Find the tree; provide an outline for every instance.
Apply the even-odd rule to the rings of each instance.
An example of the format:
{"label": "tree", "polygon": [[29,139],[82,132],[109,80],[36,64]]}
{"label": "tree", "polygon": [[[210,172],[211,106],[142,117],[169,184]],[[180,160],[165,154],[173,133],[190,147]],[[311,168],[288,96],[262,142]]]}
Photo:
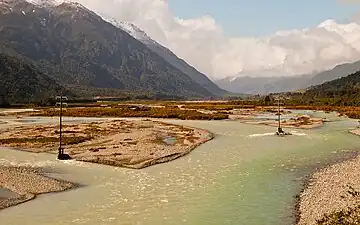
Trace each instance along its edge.
{"label": "tree", "polygon": [[4,95],[0,95],[0,108],[3,108],[11,106],[10,105],[9,103],[6,99]]}
{"label": "tree", "polygon": [[265,105],[269,105],[271,101],[271,99],[269,95],[268,94],[265,98]]}

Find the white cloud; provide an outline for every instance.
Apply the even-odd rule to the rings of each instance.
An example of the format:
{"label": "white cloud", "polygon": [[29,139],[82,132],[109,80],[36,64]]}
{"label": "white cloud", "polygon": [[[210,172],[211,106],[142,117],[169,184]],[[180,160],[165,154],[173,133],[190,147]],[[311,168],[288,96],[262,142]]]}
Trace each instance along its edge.
{"label": "white cloud", "polygon": [[229,37],[224,34],[221,28],[211,16],[205,15],[199,18],[183,19],[174,17],[166,1],[162,0],[78,0],[79,2],[95,11],[108,15],[122,21],[128,21],[133,23],[144,31],[151,37],[166,46],[179,56],[202,72],[213,78],[221,78],[234,75],[240,72],[252,75],[278,74],[282,75],[303,74],[318,70],[329,69],[337,64],[360,60],[360,26],[354,23],[346,24],[338,24],[334,21],[328,20],[316,27],[300,30],[280,31],[270,36],[259,38]]}

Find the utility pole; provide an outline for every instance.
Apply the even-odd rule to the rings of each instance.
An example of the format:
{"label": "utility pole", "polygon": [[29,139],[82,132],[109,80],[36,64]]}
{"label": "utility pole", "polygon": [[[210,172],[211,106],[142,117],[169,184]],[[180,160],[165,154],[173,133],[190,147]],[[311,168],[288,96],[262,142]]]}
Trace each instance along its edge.
{"label": "utility pole", "polygon": [[280,112],[280,97],[278,97],[278,129],[280,132],[281,126],[281,122],[280,119],[281,121]]}
{"label": "utility pole", "polygon": [[282,130],[281,125],[281,119],[280,104],[281,96],[278,96],[277,101],[278,99],[278,129],[277,134],[280,135],[284,134],[286,133]]}
{"label": "utility pole", "polygon": [[63,105],[67,106],[67,103],[63,101],[67,101],[69,99],[61,94],[59,95],[61,96],[56,96],[56,105],[58,105],[60,106],[59,113],[59,142],[58,155],[58,159],[61,160],[66,160],[71,159],[69,155],[65,154],[64,155],[64,150],[62,146],[62,111]]}
{"label": "utility pole", "polygon": [[[293,135],[289,132],[284,132],[281,127],[281,118],[280,103],[281,105],[280,101],[285,99],[280,97],[282,96],[280,96],[277,98],[278,102],[278,132],[277,130],[276,135],[280,136],[291,135]],[[285,106],[285,101],[284,104]]]}

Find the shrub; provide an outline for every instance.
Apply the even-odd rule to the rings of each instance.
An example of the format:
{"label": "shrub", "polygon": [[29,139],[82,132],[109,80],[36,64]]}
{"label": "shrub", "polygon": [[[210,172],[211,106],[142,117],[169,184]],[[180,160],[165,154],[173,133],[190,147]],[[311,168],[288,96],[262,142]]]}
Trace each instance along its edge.
{"label": "shrub", "polygon": [[[228,115],[223,113],[219,113],[207,114],[199,112],[195,110],[184,110],[172,108],[156,108],[144,107],[140,108],[134,107],[134,108],[126,106],[122,107],[117,105],[116,107],[104,108],[97,107],[85,108],[69,108],[63,111],[63,116],[82,117],[139,117],[162,118],[174,119],[191,120],[219,120],[228,119]],[[39,113],[35,113],[32,115],[41,116],[58,116],[59,114],[58,110],[54,109],[44,109]]]}

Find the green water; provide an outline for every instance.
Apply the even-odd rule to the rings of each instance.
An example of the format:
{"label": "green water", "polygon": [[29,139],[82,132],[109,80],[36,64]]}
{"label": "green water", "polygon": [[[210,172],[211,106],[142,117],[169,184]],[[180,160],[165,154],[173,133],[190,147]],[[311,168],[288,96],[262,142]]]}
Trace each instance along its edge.
{"label": "green water", "polygon": [[357,149],[360,145],[360,137],[349,134],[348,129],[357,126],[357,121],[336,118],[331,114],[325,116],[337,121],[328,123],[322,128],[311,130],[302,130],[286,129],[286,131],[296,130],[298,135],[282,138],[271,135],[276,128],[259,125],[242,124],[232,121],[169,121],[172,122],[207,129],[216,134],[215,139],[197,148],[189,155],[171,162],[154,166],[141,170],[132,170],[70,161],[62,162],[54,160],[55,156],[46,154],[34,154],[0,148],[0,164],[27,164],[54,169],[57,173],[51,175],[85,185],[84,187],[66,192],[41,196],[35,200],[0,212],[0,225],[24,224],[107,224],[111,225],[124,224],[186,224],[193,225],[204,224],[285,225],[292,224],[294,220],[292,216],[295,196],[300,190],[303,176],[309,174],[314,167],[332,162]]}

